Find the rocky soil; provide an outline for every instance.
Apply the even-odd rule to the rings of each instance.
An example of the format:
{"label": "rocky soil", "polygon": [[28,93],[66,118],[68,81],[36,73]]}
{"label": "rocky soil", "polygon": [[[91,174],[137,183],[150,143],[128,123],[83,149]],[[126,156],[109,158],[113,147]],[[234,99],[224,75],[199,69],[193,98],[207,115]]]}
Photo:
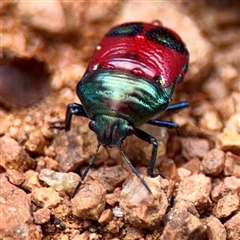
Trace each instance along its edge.
{"label": "rocky soil", "polygon": [[[19,1],[3,1],[0,6],[1,35],[0,126],[0,239],[13,240],[84,240],[117,239],[132,240],[136,239],[183,240],[187,239],[234,240],[240,239],[240,67],[240,4],[238,0],[190,1],[75,1]],[[96,161],[75,197],[71,197],[89,160],[96,150],[97,144],[96,136],[88,127],[89,120],[74,116],[71,131],[67,132],[49,128],[51,123],[64,119],[67,104],[79,101],[75,92],[76,85],[83,75],[89,60],[99,40],[114,25],[125,22],[138,21],[151,22],[159,19],[164,25],[176,31],[182,38],[186,44],[190,53],[190,67],[183,84],[176,89],[172,102],[189,101],[190,107],[169,115],[158,116],[158,118],[176,122],[181,128],[179,133],[173,130],[144,125],[143,129],[157,138],[159,147],[155,172],[162,175],[155,178],[146,177],[146,171],[152,149],[152,146],[132,136],[126,139],[124,147],[126,154],[142,175],[152,191],[152,195],[147,191],[138,179],[124,163],[118,148],[109,149],[100,148]]]}

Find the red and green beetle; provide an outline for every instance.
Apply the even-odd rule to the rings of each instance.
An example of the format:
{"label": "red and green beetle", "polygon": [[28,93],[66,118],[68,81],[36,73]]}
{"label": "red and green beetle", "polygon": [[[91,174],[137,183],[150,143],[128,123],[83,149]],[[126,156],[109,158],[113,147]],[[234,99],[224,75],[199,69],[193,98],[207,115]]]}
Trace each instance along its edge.
{"label": "red and green beetle", "polygon": [[[151,190],[127,157],[124,153],[123,148],[123,143],[125,138],[132,134],[154,146],[153,147],[152,153],[148,169],[148,175],[154,177],[154,168],[157,155],[158,144],[155,138],[139,128],[144,123],[171,128],[178,128],[177,124],[167,121],[152,119],[155,116],[160,113],[189,106],[189,102],[181,102],[173,105],[169,105],[176,85],[182,81],[188,68],[189,58],[189,54],[187,49],[181,38],[173,31],[161,25],[160,22],[147,23],[139,22],[132,22],[123,24],[115,27],[110,30],[100,42],[96,48],[84,75],[77,85],[76,90],[78,96],[82,104],[72,103],[68,105],[65,121],[60,125],[53,123],[51,127],[61,129],[70,130],[72,115],[86,117],[90,119],[89,128],[96,133],[98,141],[98,146],[95,154],[90,161],[88,166],[84,172],[81,179],[84,180],[90,168],[94,161],[100,146],[114,147],[119,145],[124,159],[130,166],[132,170],[138,177],[151,194]],[[81,184],[80,182],[74,193],[76,194]]]}

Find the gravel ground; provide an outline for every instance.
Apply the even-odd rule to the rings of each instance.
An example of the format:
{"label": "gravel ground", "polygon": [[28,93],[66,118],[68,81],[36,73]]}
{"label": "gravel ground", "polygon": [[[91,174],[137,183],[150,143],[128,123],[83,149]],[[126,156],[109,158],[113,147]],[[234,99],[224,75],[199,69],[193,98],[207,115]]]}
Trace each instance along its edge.
{"label": "gravel ground", "polygon": [[[239,78],[240,54],[240,2],[232,0],[220,1],[132,1],[63,1],[53,0],[45,3],[41,1],[3,1],[0,7],[1,32],[0,137],[0,239],[86,240],[113,239],[132,240],[136,239],[183,240],[187,239],[236,240],[240,239],[240,82]],[[172,102],[189,101],[190,107],[169,115],[157,116],[160,118],[176,122],[181,128],[179,133],[173,130],[144,125],[142,129],[155,136],[159,143],[158,155],[155,172],[162,174],[155,178],[146,177],[146,172],[152,149],[152,146],[132,136],[125,140],[125,152],[139,171],[151,189],[152,194],[148,193],[137,177],[125,166],[118,148],[100,148],[96,161],[75,198],[70,198],[97,146],[96,134],[89,130],[88,119],[74,117],[71,132],[49,129],[50,123],[64,119],[67,104],[79,101],[75,92],[76,84],[83,75],[89,60],[99,40],[113,25],[133,21],[151,22],[159,19],[165,26],[175,30],[182,38],[186,44],[190,53],[190,67],[183,84],[176,89]]]}

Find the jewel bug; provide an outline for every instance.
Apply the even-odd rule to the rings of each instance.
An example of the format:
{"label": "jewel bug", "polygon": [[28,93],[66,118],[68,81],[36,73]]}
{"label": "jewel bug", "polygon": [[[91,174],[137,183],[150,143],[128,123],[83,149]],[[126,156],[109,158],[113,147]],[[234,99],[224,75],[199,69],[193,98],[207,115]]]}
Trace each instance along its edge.
{"label": "jewel bug", "polygon": [[179,36],[173,31],[163,26],[158,22],[149,23],[137,22],[123,24],[112,28],[103,38],[97,46],[90,61],[86,71],[77,85],[76,90],[78,96],[82,104],[72,103],[68,105],[66,115],[65,121],[54,123],[50,127],[61,129],[70,130],[72,117],[73,115],[90,118],[89,128],[96,133],[98,141],[98,145],[95,153],[84,172],[78,185],[73,195],[77,193],[91,166],[94,162],[100,146],[111,147],[120,146],[121,153],[124,159],[146,188],[150,194],[151,192],[150,188],[124,153],[123,146],[124,139],[129,135],[133,134],[142,140],[147,142],[153,145],[152,153],[147,172],[149,176],[154,177],[154,170],[157,154],[158,144],[155,138],[139,128],[143,123],[164,127],[178,129],[178,125],[173,122],[155,119],[151,119],[157,114],[189,106],[189,102],[182,102],[170,105],[171,99],[175,86],[183,80],[184,76],[188,69],[189,55],[187,48]]}

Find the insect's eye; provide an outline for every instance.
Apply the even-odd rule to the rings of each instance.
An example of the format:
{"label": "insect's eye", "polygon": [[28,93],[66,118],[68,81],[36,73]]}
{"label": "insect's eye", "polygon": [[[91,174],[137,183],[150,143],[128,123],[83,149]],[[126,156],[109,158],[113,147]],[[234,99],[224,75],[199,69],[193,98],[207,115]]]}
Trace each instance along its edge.
{"label": "insect's eye", "polygon": [[93,120],[89,122],[89,126],[90,130],[94,131],[95,121]]}
{"label": "insect's eye", "polygon": [[128,136],[132,135],[134,133],[135,129],[133,126],[129,126],[128,128],[127,135]]}

